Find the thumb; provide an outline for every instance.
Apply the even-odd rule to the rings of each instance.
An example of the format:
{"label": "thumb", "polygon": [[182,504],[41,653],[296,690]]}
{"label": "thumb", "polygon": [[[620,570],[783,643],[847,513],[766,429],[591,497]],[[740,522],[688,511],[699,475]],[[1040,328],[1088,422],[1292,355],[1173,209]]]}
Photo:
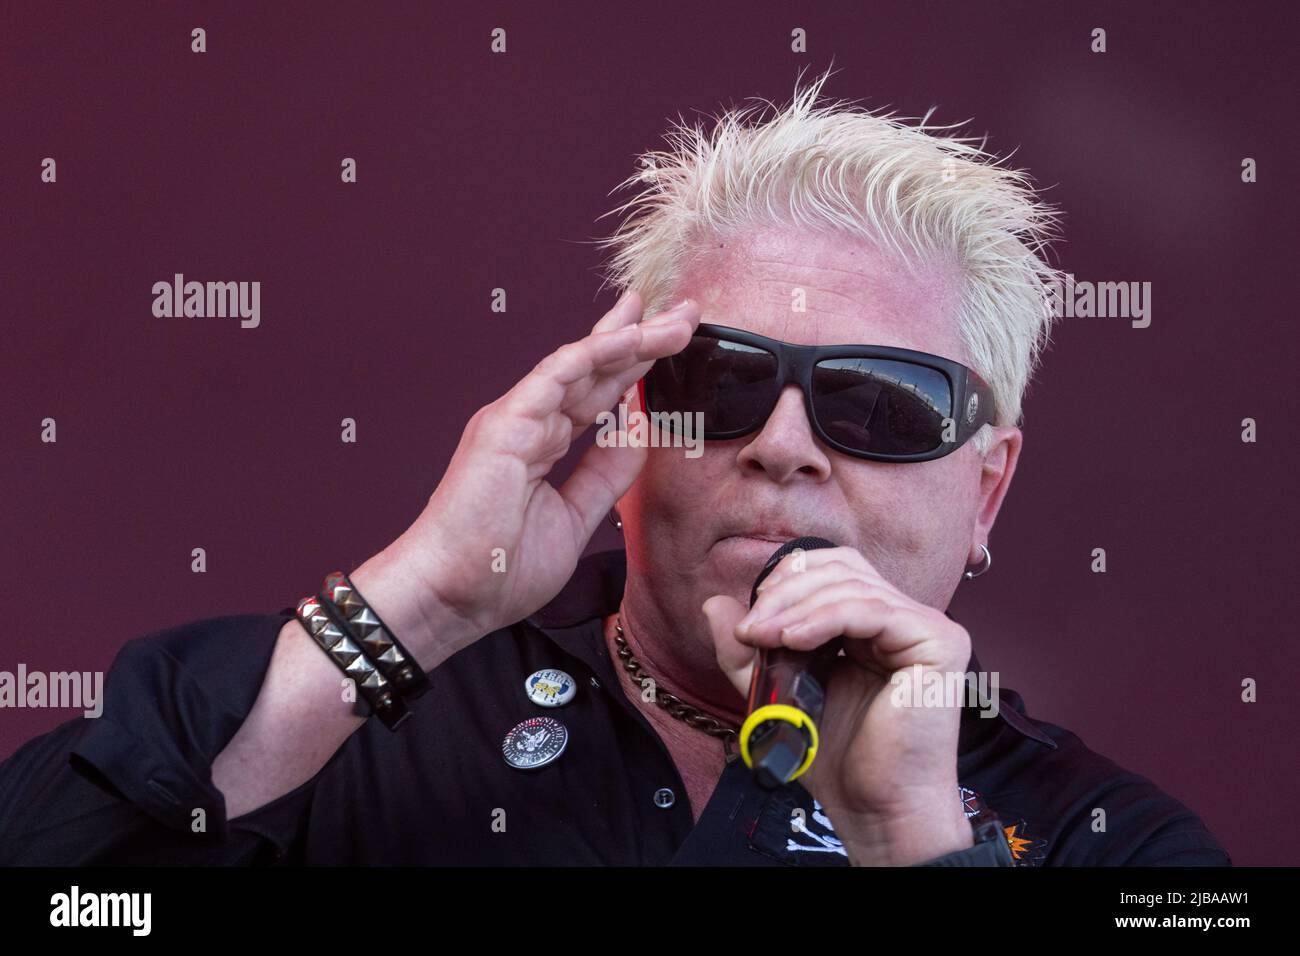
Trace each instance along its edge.
{"label": "thumb", "polygon": [[719,666],[742,696],[748,694],[754,662],[757,652],[756,648],[739,642],[735,635],[735,627],[748,611],[744,605],[733,597],[726,595],[715,595],[704,602],[702,609],[709,626]]}

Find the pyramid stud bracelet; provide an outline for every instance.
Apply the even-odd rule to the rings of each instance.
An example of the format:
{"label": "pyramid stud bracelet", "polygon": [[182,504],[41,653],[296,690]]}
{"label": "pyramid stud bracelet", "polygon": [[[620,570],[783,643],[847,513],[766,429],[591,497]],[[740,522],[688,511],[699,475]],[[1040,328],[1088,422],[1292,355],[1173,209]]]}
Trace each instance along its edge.
{"label": "pyramid stud bracelet", "polygon": [[296,617],[313,640],[354,684],[374,714],[391,730],[395,730],[411,715],[406,703],[425,693],[429,685],[427,676],[361,595],[342,571],[327,575],[319,595],[303,598],[297,606]]}

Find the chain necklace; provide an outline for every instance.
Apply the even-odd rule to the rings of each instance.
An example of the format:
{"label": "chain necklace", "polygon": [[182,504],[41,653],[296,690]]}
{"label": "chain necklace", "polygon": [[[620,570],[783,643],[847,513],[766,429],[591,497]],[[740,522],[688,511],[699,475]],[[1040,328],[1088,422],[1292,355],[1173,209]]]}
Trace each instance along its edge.
{"label": "chain necklace", "polygon": [[649,675],[633,655],[625,637],[620,615],[616,619],[616,641],[618,655],[624,668],[638,687],[642,687],[645,680],[650,680],[654,689],[652,696],[656,704],[671,716],[684,722],[690,726],[722,740],[728,764],[739,756],[732,750],[738,732],[737,728],[663,690],[656,679]]}

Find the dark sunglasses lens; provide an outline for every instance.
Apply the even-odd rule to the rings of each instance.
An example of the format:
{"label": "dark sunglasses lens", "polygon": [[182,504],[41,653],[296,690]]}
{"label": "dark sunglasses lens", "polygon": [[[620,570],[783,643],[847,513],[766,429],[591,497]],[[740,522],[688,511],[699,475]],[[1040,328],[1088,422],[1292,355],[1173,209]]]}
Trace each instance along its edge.
{"label": "dark sunglasses lens", "polygon": [[652,412],[702,413],[705,434],[736,432],[754,427],[763,420],[770,409],[775,389],[777,362],[775,355],[759,348],[696,334],[682,352],[656,361],[647,375],[647,400]]}
{"label": "dark sunglasses lens", "polygon": [[849,448],[874,454],[907,455],[927,453],[942,444],[943,421],[951,410],[951,389],[947,377],[937,370],[907,362],[869,358],[826,359],[814,366],[812,386],[814,411],[819,424],[831,439]]}

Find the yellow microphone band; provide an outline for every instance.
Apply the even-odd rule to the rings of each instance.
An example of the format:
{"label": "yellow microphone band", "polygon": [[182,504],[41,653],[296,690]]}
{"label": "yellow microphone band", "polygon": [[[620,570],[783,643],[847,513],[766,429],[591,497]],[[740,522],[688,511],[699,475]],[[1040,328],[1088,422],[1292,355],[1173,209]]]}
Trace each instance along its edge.
{"label": "yellow microphone band", "polygon": [[784,704],[770,704],[759,708],[747,717],[739,732],[739,738],[741,755],[747,767],[752,769],[753,765],[749,749],[749,738],[757,726],[767,721],[778,720],[788,722],[800,729],[807,728],[810,740],[804,759],[790,779],[794,780],[806,771],[814,760],[818,747],[818,733],[814,723],[807,714],[795,707]]}

